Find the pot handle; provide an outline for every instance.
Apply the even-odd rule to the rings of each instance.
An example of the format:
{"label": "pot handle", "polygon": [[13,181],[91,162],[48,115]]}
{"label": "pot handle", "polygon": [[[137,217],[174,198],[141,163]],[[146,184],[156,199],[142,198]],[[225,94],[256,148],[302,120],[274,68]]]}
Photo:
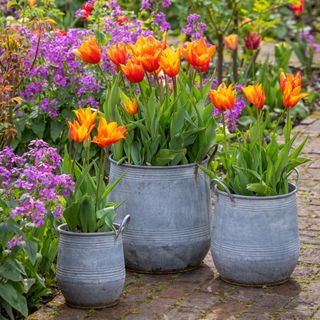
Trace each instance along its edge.
{"label": "pot handle", "polygon": [[292,168],[294,169],[290,172],[292,173],[292,171],[295,171],[297,178],[296,177],[296,181],[297,182],[293,183],[296,188],[298,188],[298,187],[300,184],[300,180],[301,178],[299,170],[296,168]]}
{"label": "pot handle", "polygon": [[234,202],[234,198],[227,186],[221,181],[217,179],[212,179],[210,183],[211,184],[215,183],[215,193],[217,189],[217,184],[221,185],[224,189],[225,191],[228,195],[231,201]]}
{"label": "pot handle", "polygon": [[115,239],[116,241],[119,236],[124,230],[131,218],[129,214],[125,216],[119,227],[115,237]]}

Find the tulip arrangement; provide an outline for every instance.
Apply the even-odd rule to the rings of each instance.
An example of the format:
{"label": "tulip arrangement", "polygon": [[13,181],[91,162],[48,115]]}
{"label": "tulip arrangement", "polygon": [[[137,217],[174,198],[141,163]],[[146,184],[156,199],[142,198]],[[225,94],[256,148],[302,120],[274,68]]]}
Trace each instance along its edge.
{"label": "tulip arrangement", "polygon": [[[224,152],[221,156],[221,161],[225,170],[225,174],[223,181],[232,193],[239,195],[254,196],[271,196],[288,193],[288,178],[293,169],[309,160],[299,156],[306,141],[306,139],[294,149],[293,146],[298,134],[291,137],[292,124],[290,119],[289,110],[295,106],[299,101],[307,95],[306,93],[301,93],[301,74],[297,73],[295,76],[291,74],[286,75],[281,71],[280,78],[280,86],[282,93],[282,98],[286,120],[284,131],[285,143],[280,143],[277,141],[276,132],[271,132],[269,137],[265,135],[266,128],[269,118],[263,109],[266,98],[262,84],[250,85],[242,89],[247,101],[255,107],[257,114],[257,120],[246,133],[237,132],[237,140],[232,146],[227,143],[225,124],[223,127],[225,140],[223,148]],[[221,111],[233,109],[236,91],[232,89],[232,84],[228,87],[223,83],[215,90],[210,91],[210,99],[214,106]],[[200,168],[213,178],[217,178],[216,173],[203,167]],[[224,113],[222,112],[222,121],[224,125]]]}
{"label": "tulip arrangement", "polygon": [[[62,214],[67,223],[69,231],[91,232],[106,231],[115,231],[113,224],[115,216],[115,210],[118,204],[106,202],[106,198],[120,180],[122,178],[117,179],[114,183],[107,186],[104,181],[104,174],[105,162],[108,156],[110,146],[125,138],[126,126],[118,126],[116,122],[107,123],[104,117],[101,115],[97,129],[97,134],[91,141],[91,134],[94,129],[98,111],[92,112],[90,107],[74,111],[78,120],[69,121],[69,128],[70,146],[72,141],[77,142],[76,151],[79,151],[79,143],[82,143],[86,155],[83,164],[78,163],[70,157],[66,149],[63,165],[63,170],[71,175],[75,181],[74,191],[67,199],[66,208]],[[97,160],[93,160],[89,163],[90,146],[91,142],[97,144],[101,149],[100,162],[100,166],[97,165]],[[93,177],[90,171],[95,171]]]}
{"label": "tulip arrangement", "polygon": [[[107,119],[113,119],[120,123],[127,125],[128,130],[126,140],[113,147],[113,156],[116,161],[126,162],[137,165],[152,165],[159,166],[184,164],[202,161],[211,145],[215,142],[215,132],[216,124],[211,114],[212,108],[206,98],[212,82],[203,85],[202,80],[202,74],[208,70],[212,58],[215,52],[215,46],[209,46],[203,38],[197,41],[187,43],[176,49],[169,47],[166,42],[166,33],[162,41],[158,41],[153,36],[141,37],[133,44],[126,45],[119,43],[110,47],[106,52],[118,70],[118,75],[109,91],[104,105],[104,109]],[[181,67],[182,56],[188,63],[185,68]],[[196,81],[200,83],[196,88]]]}

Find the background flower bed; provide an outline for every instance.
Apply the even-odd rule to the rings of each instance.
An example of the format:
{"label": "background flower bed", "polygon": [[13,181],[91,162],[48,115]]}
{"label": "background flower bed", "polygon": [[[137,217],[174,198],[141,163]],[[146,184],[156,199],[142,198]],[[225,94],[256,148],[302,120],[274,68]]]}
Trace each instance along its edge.
{"label": "background flower bed", "polygon": [[[61,154],[68,139],[66,120],[73,118],[72,110],[87,105],[98,108],[105,99],[102,75],[98,69],[90,68],[79,61],[72,52],[90,35],[94,35],[104,49],[118,41],[134,43],[140,35],[159,34],[168,29],[173,41],[184,39],[196,39],[204,35],[212,43],[219,44],[218,35],[201,1],[190,2],[190,6],[186,6],[184,1],[129,1],[115,2],[91,1],[82,4],[75,1],[66,4],[62,1],[53,2],[27,1],[20,7],[14,2],[7,8],[8,1],[1,1],[3,11],[0,15],[1,35],[0,62],[5,71],[0,74],[0,104],[1,112],[0,132],[1,148],[10,143],[18,155],[25,152],[30,141],[37,138],[42,138],[51,145],[56,145]],[[316,92],[319,88],[317,73],[319,62],[313,59],[313,54],[319,49],[315,39],[319,25],[316,1],[306,1],[303,14],[295,16],[287,1],[276,1],[283,7],[263,14],[269,8],[260,6],[258,1],[243,1],[241,15],[237,17],[239,25],[246,16],[252,20],[238,30],[239,44],[244,50],[238,55],[239,71],[238,91],[249,82],[262,82],[269,98],[277,95],[276,87],[280,69],[290,72],[290,57],[294,51],[300,62],[309,94],[305,105],[302,101],[290,114],[297,122],[308,114],[316,99]],[[53,225],[52,214],[45,215],[44,224],[37,227],[31,223],[41,223],[42,219],[25,223],[25,214],[31,206],[43,215],[46,210],[39,202],[38,195],[32,194],[32,203],[25,202],[21,209],[15,211],[16,217],[8,218],[8,204],[1,203],[2,213],[1,218],[5,236],[1,241],[3,261],[12,260],[23,266],[8,280],[14,282],[14,290],[20,294],[20,306],[26,297],[30,311],[37,307],[54,283],[54,263],[57,240]],[[263,64],[256,61],[260,40],[255,50],[246,49],[245,40],[250,32],[257,32],[265,40],[286,40],[285,44],[277,45],[275,51],[275,62],[271,65],[267,58]],[[239,118],[238,126],[245,131],[255,120],[255,115],[251,114],[240,97],[234,110],[229,115],[229,131],[233,131],[233,118]],[[228,0],[226,8],[221,7],[220,1],[212,1],[223,30],[234,13]],[[232,51],[223,50],[224,55],[230,57],[222,66],[223,78],[229,82],[233,81],[231,60]],[[278,102],[271,98],[265,102],[270,112],[271,127],[275,125],[280,112],[277,108]],[[109,81],[115,70],[103,49],[102,69],[110,74]],[[7,165],[0,167],[1,182],[6,183],[10,178]],[[21,180],[15,175],[20,189],[30,188],[34,182]],[[10,312],[3,300],[1,307],[10,317]],[[287,19],[287,24],[279,23],[281,19]],[[1,277],[8,279],[4,276],[6,269],[1,271]],[[26,310],[23,306],[19,313],[25,314]],[[212,89],[219,81],[213,80]],[[58,8],[65,11],[64,17]],[[210,73],[215,69],[212,63]],[[43,194],[50,194],[46,188]],[[19,192],[14,196],[19,198]],[[199,83],[197,78],[195,86]]]}

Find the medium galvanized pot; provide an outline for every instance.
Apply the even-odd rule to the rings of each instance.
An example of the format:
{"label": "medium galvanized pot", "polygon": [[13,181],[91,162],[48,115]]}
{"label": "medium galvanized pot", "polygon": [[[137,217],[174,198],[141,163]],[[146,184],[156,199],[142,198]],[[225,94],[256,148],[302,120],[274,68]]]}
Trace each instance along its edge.
{"label": "medium galvanized pot", "polygon": [[212,231],[211,251],[214,263],[222,279],[235,284],[254,286],[273,285],[285,282],[291,275],[298,261],[300,244],[298,230],[296,195],[297,189],[296,184],[289,184],[289,193],[283,195],[263,197],[242,196],[233,194],[225,187],[226,193],[215,188],[216,197]]}
{"label": "medium galvanized pot", "polygon": [[125,279],[125,269],[122,239],[122,232],[130,217],[126,216],[121,225],[117,225],[117,233],[109,232],[84,233],[67,231],[67,225],[63,224],[58,227],[59,239],[59,245],[57,261],[57,279],[58,285],[62,292],[68,305],[72,307],[81,308],[100,308],[109,307],[117,304],[119,298],[123,290]]}
{"label": "medium galvanized pot", "polygon": [[[171,166],[152,166],[118,165],[114,160],[110,159],[111,163],[110,172],[110,183],[126,172],[124,176],[109,196],[108,201],[120,202],[126,199],[125,203],[117,209],[120,218],[130,212],[131,222],[123,236],[126,267],[137,272],[158,273],[170,273],[189,270],[200,266],[210,247],[210,183],[208,177],[194,164]],[[202,165],[207,164],[207,159]]]}

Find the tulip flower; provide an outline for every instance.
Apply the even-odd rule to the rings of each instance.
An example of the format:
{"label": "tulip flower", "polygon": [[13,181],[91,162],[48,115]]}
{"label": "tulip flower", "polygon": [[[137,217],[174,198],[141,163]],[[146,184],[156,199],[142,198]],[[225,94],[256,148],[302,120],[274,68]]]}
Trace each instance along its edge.
{"label": "tulip flower", "polygon": [[251,85],[247,87],[242,88],[243,91],[248,101],[254,105],[259,110],[263,108],[265,101],[266,97],[263,89],[262,84],[257,84],[255,85]]}
{"label": "tulip flower", "polygon": [[121,69],[125,75],[127,79],[131,82],[136,83],[141,82],[144,78],[144,69],[142,65],[137,59],[132,58],[127,61],[126,65],[122,64],[120,65]]}
{"label": "tulip flower", "polygon": [[236,98],[236,90],[233,90],[233,85],[231,84],[227,87],[224,83],[220,84],[220,85],[217,90],[210,90],[209,95],[210,100],[218,110],[223,111],[229,110],[234,108],[234,106]]}
{"label": "tulip flower", "polygon": [[180,69],[180,60],[181,48],[177,49],[176,53],[173,49],[169,47],[162,51],[160,58],[160,66],[164,73],[170,77],[174,77],[179,73]]}
{"label": "tulip flower", "polygon": [[143,36],[139,37],[135,44],[136,45],[129,45],[128,50],[131,55],[139,61],[140,61],[145,71],[152,73],[156,72],[159,68],[161,51],[166,48],[166,32],[163,37],[162,43],[156,39],[152,36],[144,37]]}
{"label": "tulip flower", "polygon": [[120,64],[125,64],[125,63],[127,59],[127,53],[126,46],[125,44],[120,42],[120,43],[111,46],[109,50],[108,48],[106,51],[106,53],[110,59],[117,67],[118,69],[120,66]]}
{"label": "tulip flower", "polygon": [[191,42],[187,42],[182,50],[183,54],[183,55],[188,62],[195,70],[205,72],[209,69],[210,62],[216,50],[216,46],[212,45],[213,46],[208,47],[206,41],[203,39],[205,38],[201,38],[197,41]]}
{"label": "tulip flower", "polygon": [[238,47],[238,36],[235,34],[231,34],[228,36],[224,37],[224,44],[226,47],[228,49],[232,51],[236,50]]}
{"label": "tulip flower", "polygon": [[90,107],[89,107],[85,109],[80,108],[79,110],[74,110],[74,112],[80,124],[81,125],[85,125],[88,127],[94,126],[95,124],[95,122],[98,111],[92,112]]}
{"label": "tulip flower", "polygon": [[127,22],[130,22],[130,19],[127,17],[123,15],[117,15],[116,20],[119,25],[121,25],[121,26]]}
{"label": "tulip flower", "polygon": [[82,43],[79,48],[72,51],[74,54],[87,63],[92,64],[98,64],[101,60],[101,51],[97,41],[93,38],[92,37]]}
{"label": "tulip flower", "polygon": [[260,35],[258,33],[254,32],[250,32],[247,37],[244,38],[245,45],[247,49],[251,50],[255,50],[258,49],[262,39]]}
{"label": "tulip flower", "polygon": [[92,131],[94,127],[94,124],[90,126],[88,126],[85,124],[81,124],[76,120],[75,120],[72,122],[68,121],[69,129],[69,137],[73,140],[77,142],[83,142],[87,140],[89,138]]}
{"label": "tulip flower", "polygon": [[283,94],[283,103],[285,107],[285,108],[290,109],[296,105],[299,101],[308,95],[307,93],[300,93],[301,89],[301,75],[299,71],[295,76],[289,73],[286,77],[282,71],[280,74],[280,87]]}
{"label": "tulip flower", "polygon": [[100,117],[100,119],[97,130],[98,132],[97,136],[93,138],[92,142],[98,144],[101,148],[105,148],[112,144],[114,144],[124,138],[125,138],[126,128],[125,126],[118,126],[117,122],[113,122],[107,123],[107,122],[104,117]]}
{"label": "tulip flower", "polygon": [[89,16],[91,13],[93,9],[93,6],[89,4],[86,3],[82,5],[82,9],[83,13],[81,19],[84,21],[86,21]]}
{"label": "tulip flower", "polygon": [[290,7],[291,10],[295,16],[300,16],[302,13],[304,9],[304,0],[300,0],[300,3],[298,4],[292,4]]}
{"label": "tulip flower", "polygon": [[137,104],[137,100],[136,98],[133,100],[128,99],[128,103],[124,103],[123,101],[122,105],[125,110],[128,114],[133,115],[137,113],[138,111]]}
{"label": "tulip flower", "polygon": [[30,8],[34,7],[37,3],[37,0],[28,0],[28,4]]}
{"label": "tulip flower", "polygon": [[286,86],[288,82],[291,83],[293,89],[300,86],[301,87],[302,80],[300,71],[299,73],[298,71],[295,76],[292,74],[288,74],[287,76],[282,72],[280,72],[280,85],[282,92],[284,91]]}

